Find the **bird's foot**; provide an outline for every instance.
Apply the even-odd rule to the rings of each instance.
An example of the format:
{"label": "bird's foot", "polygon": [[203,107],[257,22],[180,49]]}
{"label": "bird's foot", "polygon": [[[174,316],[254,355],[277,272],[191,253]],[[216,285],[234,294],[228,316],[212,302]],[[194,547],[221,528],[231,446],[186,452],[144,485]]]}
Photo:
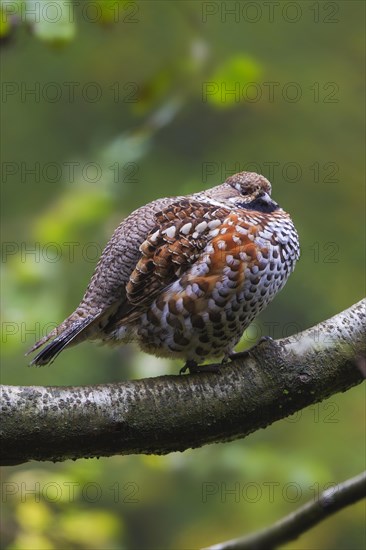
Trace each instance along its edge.
{"label": "bird's foot", "polygon": [[188,369],[190,374],[205,373],[214,373],[219,374],[221,373],[220,369],[221,365],[219,364],[202,365],[198,365],[196,362],[192,360],[188,360],[182,368],[180,369],[179,374],[184,374]]}
{"label": "bird's foot", "polygon": [[248,349],[241,352],[234,352],[230,354],[229,355],[230,360],[241,358],[247,358],[255,348],[262,345],[265,342],[273,342],[273,338],[269,336],[262,336],[258,341],[258,342]]}

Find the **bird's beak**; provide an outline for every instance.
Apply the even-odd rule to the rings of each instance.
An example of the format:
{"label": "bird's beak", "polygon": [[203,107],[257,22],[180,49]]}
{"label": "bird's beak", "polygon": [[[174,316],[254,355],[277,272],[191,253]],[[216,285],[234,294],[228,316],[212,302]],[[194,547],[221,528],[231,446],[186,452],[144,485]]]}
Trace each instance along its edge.
{"label": "bird's beak", "polygon": [[274,202],[270,196],[267,192],[263,192],[260,196],[261,200],[262,200],[267,203],[271,203],[272,204]]}

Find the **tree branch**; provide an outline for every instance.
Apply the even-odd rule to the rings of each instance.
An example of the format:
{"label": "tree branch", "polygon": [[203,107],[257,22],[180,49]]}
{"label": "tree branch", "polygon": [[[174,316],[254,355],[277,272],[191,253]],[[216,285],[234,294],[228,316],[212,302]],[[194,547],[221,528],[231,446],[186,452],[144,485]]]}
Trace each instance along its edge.
{"label": "tree branch", "polygon": [[1,464],[8,465],[34,460],[60,460],[134,453],[163,454],[215,442],[227,441],[243,437],[274,422],[340,391],[345,391],[362,381],[362,370],[365,366],[366,346],[364,335],[366,330],[365,299],[332,318],[299,334],[281,340],[265,342],[256,348],[245,358],[238,358],[222,368],[221,374],[210,373],[181,376],[164,376],[114,384],[79,387],[32,387],[3,386],[1,393],[2,418],[0,440],[2,444]]}
{"label": "tree branch", "polygon": [[366,471],[357,476],[326,490],[314,501],[310,501],[296,511],[283,518],[271,526],[242,538],[235,539],[214,545],[207,548],[204,550],[272,550],[280,545],[295,539],[300,535],[336,512],[360,500],[366,496]]}

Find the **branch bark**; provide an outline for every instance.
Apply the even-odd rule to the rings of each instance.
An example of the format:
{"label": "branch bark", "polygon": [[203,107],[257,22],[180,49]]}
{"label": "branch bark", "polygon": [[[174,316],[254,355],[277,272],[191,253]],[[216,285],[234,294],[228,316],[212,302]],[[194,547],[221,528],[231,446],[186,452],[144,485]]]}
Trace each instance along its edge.
{"label": "branch bark", "polygon": [[78,387],[41,387],[1,386],[2,420],[0,434],[1,451],[0,460],[1,465],[19,464],[30,460],[53,461],[120,454],[164,454],[210,443],[227,441],[243,437],[307,406],[320,401],[338,392],[343,392],[362,381],[366,360],[366,328],[365,299],[327,321],[296,335],[276,341],[265,342],[253,349],[247,358],[238,358],[222,368],[221,374],[210,373],[181,376],[164,376],[113,384]]}
{"label": "branch bark", "polygon": [[288,515],[269,527],[244,537],[213,545],[204,550],[272,550],[280,545],[295,539],[300,535],[333,514],[349,505],[357,502],[366,496],[366,471],[357,476],[326,490],[314,501],[310,501],[293,513]]}

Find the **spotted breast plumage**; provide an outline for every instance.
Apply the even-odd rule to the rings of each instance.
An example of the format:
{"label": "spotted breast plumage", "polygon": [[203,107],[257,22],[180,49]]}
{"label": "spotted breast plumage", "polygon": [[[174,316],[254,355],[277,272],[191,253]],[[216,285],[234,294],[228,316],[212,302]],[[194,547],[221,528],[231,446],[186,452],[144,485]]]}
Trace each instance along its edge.
{"label": "spotted breast plumage", "polygon": [[247,327],[284,286],[299,256],[299,238],[290,217],[271,197],[271,185],[265,177],[254,173],[244,172],[229,177],[222,185],[187,196],[158,199],[136,210],[119,225],[104,250],[80,305],[63,323],[34,345],[31,353],[53,339],[33,360],[31,364],[42,365],[49,363],[66,347],[87,340],[97,340],[108,343],[121,343],[136,342],[142,350],[160,357],[171,357],[183,359],[190,370],[208,358],[228,358]]}

